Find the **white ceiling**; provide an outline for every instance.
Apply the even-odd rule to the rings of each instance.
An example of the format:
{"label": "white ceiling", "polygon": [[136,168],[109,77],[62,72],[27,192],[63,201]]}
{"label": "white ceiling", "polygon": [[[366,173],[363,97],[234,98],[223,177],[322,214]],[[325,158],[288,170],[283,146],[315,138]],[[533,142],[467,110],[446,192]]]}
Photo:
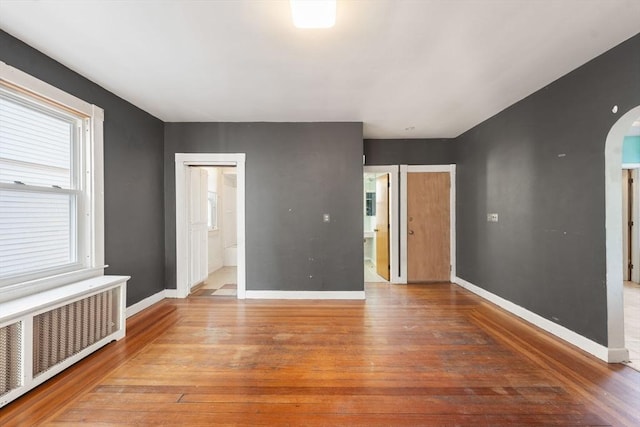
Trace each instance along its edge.
{"label": "white ceiling", "polygon": [[330,30],[299,30],[291,24],[288,0],[185,1],[32,1],[0,0],[0,27],[13,35],[116,94],[165,121],[364,121],[365,138],[455,137],[465,131],[640,31],[640,0],[338,0],[337,25]]}

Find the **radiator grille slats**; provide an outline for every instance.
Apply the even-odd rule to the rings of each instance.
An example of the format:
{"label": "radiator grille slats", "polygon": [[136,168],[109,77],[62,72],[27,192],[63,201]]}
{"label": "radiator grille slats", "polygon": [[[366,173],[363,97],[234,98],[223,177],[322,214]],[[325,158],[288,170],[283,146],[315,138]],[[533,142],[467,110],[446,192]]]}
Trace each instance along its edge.
{"label": "radiator grille slats", "polygon": [[103,292],[35,316],[33,322],[33,376],[36,377],[52,367],[111,334],[119,328],[117,312],[118,289],[111,289]]}
{"label": "radiator grille slats", "polygon": [[18,322],[0,328],[0,397],[22,385],[22,323]]}

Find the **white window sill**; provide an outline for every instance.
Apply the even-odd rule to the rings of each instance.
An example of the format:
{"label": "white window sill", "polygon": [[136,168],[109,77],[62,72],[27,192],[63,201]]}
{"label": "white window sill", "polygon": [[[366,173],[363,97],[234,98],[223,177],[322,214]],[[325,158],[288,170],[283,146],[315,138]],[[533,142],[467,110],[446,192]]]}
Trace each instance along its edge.
{"label": "white window sill", "polygon": [[61,301],[69,300],[77,295],[84,294],[91,292],[94,293],[118,283],[125,282],[131,277],[128,276],[102,276],[76,282],[31,295],[14,299],[6,302],[0,303],[1,312],[0,323],[4,323],[21,316],[28,312],[41,309],[58,304]]}
{"label": "white window sill", "polygon": [[102,276],[104,275],[104,270],[107,266],[99,266],[101,267],[88,268],[46,277],[24,282],[17,283],[0,288],[0,302],[10,301],[15,299],[24,297],[67,285],[84,280]]}

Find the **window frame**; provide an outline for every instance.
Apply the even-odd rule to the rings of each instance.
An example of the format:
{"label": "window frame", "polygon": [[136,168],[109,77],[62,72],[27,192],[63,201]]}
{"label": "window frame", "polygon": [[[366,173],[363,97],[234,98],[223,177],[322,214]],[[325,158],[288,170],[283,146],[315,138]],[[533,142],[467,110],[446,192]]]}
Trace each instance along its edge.
{"label": "window frame", "polygon": [[[71,231],[76,234],[77,263],[60,268],[53,268],[0,280],[0,302],[50,289],[93,277],[104,276],[104,194],[103,149],[103,132],[104,110],[0,61],[0,86],[14,97],[21,99],[28,104],[38,106],[47,110],[78,119],[81,124],[80,131],[76,127],[77,151],[74,156],[77,189],[73,190],[45,190],[60,193],[76,193],[76,225]],[[22,185],[18,188],[13,185],[12,190],[38,191],[45,191],[44,187]],[[11,184],[1,186],[8,189]]]}

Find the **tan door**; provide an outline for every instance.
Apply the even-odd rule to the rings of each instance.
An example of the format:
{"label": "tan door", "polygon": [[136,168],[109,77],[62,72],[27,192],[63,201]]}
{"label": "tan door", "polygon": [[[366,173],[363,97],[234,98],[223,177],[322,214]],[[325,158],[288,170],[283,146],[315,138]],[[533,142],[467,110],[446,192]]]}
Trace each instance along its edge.
{"label": "tan door", "polygon": [[375,229],[376,261],[376,268],[377,274],[386,280],[390,279],[389,243],[389,221],[388,198],[389,178],[387,174],[376,178],[376,225]]}
{"label": "tan door", "polygon": [[407,173],[407,277],[409,282],[423,282],[450,281],[450,177],[448,172],[438,173]]}

